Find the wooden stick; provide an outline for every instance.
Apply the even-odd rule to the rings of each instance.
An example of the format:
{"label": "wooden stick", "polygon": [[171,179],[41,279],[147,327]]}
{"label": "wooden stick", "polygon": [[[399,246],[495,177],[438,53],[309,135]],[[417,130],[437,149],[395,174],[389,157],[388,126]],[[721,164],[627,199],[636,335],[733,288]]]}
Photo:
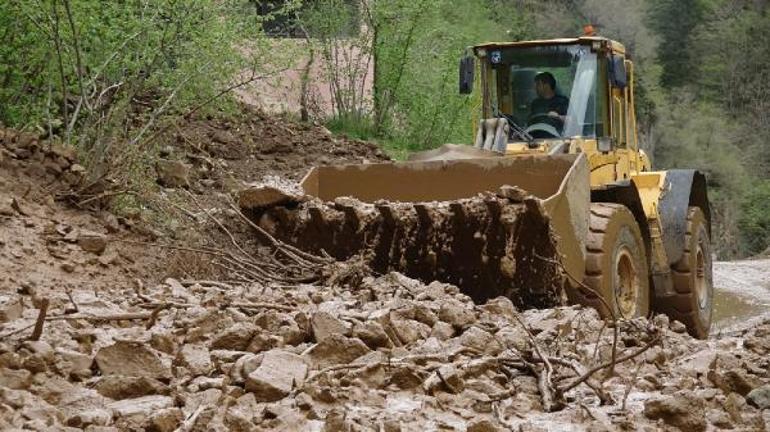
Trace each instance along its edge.
{"label": "wooden stick", "polygon": [[46,316],[49,305],[49,298],[43,298],[37,319],[34,328],[33,332],[29,340],[36,341],[40,339],[46,319]]}
{"label": "wooden stick", "polygon": [[617,359],[613,359],[609,362],[593,367],[583,375],[568,385],[560,388],[560,392],[564,393],[574,388],[585,381],[598,371],[608,367],[612,364],[618,364],[634,358],[640,355],[656,344],[661,340],[661,335],[659,332],[655,338],[646,345],[638,350],[632,353]]}

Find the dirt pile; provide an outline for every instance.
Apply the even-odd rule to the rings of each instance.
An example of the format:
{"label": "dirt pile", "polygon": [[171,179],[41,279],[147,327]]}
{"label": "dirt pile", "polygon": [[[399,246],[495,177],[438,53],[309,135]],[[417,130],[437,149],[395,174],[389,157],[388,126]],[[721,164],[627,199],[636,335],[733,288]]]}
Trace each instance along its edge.
{"label": "dirt pile", "polygon": [[[360,254],[364,256],[369,267],[379,273],[397,271],[424,281],[440,280],[457,285],[478,303],[499,295],[511,298],[517,306],[550,307],[565,304],[556,245],[548,220],[538,200],[532,196],[508,198],[502,192],[482,194],[477,197],[446,202],[399,203],[384,201],[371,205],[351,198],[338,198],[332,203],[324,203],[317,199],[299,203],[295,198],[297,194],[274,195],[273,187],[259,189],[265,199],[256,199],[257,194],[241,193],[240,205],[249,211],[251,218],[275,236],[314,253],[326,252],[339,260],[346,260]],[[273,201],[268,209],[262,210],[266,201]]]}
{"label": "dirt pile", "polygon": [[[437,283],[426,285],[394,272],[380,277],[367,276],[354,286],[298,285],[289,288],[168,279],[163,283],[114,296],[78,290],[71,293],[79,312],[67,314],[62,305],[52,308],[40,341],[28,341],[30,329],[3,338],[0,347],[0,424],[4,429],[25,428],[40,430],[60,425],[93,430],[176,430],[404,430],[446,429],[464,431],[553,430],[568,426],[578,429],[607,430],[632,427],[653,429],[667,425],[702,431],[711,427],[761,430],[769,421],[770,321],[738,336],[707,342],[690,339],[680,323],[670,323],[663,317],[619,323],[615,373],[592,369],[611,363],[614,331],[592,310],[574,307],[519,312],[508,299],[496,298],[479,307],[452,285]],[[33,324],[38,311],[29,308],[3,326],[3,334]],[[345,271],[346,266],[337,264],[331,272]]]}
{"label": "dirt pile", "polygon": [[85,168],[77,163],[77,156],[73,147],[43,141],[38,139],[37,135],[13,130],[0,128],[0,166],[5,172],[3,177],[17,180],[11,183],[2,185],[4,190],[14,190],[23,184],[25,180],[34,179],[35,184],[43,184],[48,191],[54,193],[70,189],[80,184],[85,173]]}
{"label": "dirt pile", "polygon": [[[268,116],[253,108],[244,105],[236,118],[224,119],[200,116],[186,120],[167,132],[159,141],[168,144],[160,146],[160,156],[168,160],[185,163],[189,168],[189,181],[195,189],[214,189],[230,191],[232,185],[260,181],[263,176],[276,175],[294,180],[300,180],[311,167],[322,165],[386,161],[390,160],[374,143],[334,136],[322,126],[297,123],[277,117]],[[182,186],[175,183],[172,187]]]}

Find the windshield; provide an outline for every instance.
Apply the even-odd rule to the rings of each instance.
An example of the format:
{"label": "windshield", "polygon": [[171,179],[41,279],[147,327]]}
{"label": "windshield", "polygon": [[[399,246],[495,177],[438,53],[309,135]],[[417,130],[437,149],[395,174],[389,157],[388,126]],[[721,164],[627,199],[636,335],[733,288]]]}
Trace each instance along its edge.
{"label": "windshield", "polygon": [[497,94],[492,102],[498,110],[510,115],[515,122],[536,138],[575,137],[594,137],[602,134],[601,115],[597,115],[597,78],[599,74],[597,57],[587,45],[553,45],[536,47],[517,47],[490,51],[489,58],[497,83]]}

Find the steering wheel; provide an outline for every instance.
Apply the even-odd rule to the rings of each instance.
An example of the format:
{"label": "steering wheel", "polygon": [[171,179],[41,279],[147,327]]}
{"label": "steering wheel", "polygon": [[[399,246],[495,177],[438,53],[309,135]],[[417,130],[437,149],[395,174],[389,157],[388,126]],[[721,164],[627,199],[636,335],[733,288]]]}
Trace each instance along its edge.
{"label": "steering wheel", "polygon": [[545,113],[538,113],[531,115],[528,119],[528,124],[531,125],[538,123],[542,123],[553,124],[550,122],[557,121],[562,124],[561,118],[553,117]]}

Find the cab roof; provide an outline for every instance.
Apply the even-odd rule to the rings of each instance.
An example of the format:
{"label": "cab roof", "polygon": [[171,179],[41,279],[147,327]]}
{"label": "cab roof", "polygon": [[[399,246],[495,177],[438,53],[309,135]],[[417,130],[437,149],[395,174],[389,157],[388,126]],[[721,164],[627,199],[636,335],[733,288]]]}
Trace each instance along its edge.
{"label": "cab roof", "polygon": [[625,54],[625,48],[621,43],[604,37],[594,36],[582,36],[575,38],[564,38],[540,40],[521,41],[509,42],[488,42],[476,45],[473,48],[474,52],[478,52],[478,49],[492,49],[512,47],[527,47],[536,46],[563,45],[582,44],[589,45],[598,42],[606,47],[615,53],[621,54]]}

